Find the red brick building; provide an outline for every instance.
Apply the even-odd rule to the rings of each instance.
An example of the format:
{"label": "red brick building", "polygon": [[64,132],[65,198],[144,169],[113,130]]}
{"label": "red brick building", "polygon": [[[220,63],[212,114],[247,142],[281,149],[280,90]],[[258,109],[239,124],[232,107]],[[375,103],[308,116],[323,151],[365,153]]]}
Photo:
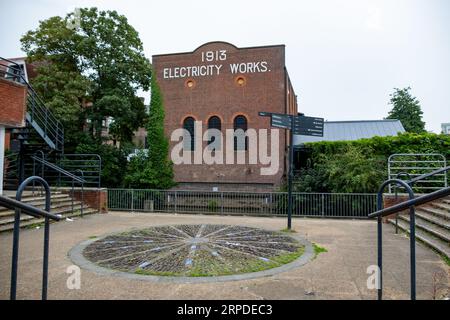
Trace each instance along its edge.
{"label": "red brick building", "polygon": [[[180,128],[193,129],[193,121],[202,121],[203,131],[209,128],[215,128],[221,131],[225,137],[225,129],[270,129],[270,118],[258,116],[258,112],[262,111],[287,114],[297,114],[297,101],[285,64],[285,45],[239,48],[227,42],[210,42],[199,47],[192,52],[156,55],[153,56],[153,66],[162,92],[165,110],[165,129],[169,140],[174,130]],[[220,191],[225,190],[272,190],[280,185],[287,171],[288,139],[287,131],[279,130],[279,169],[274,175],[261,175],[260,169],[267,166],[259,163],[251,165],[247,160],[245,164],[193,164],[180,164],[174,165],[175,179],[180,189],[195,189]],[[235,146],[235,153],[245,153],[248,160],[249,146],[240,149]],[[170,152],[180,142],[170,141]],[[201,141],[202,150],[208,145],[208,141]],[[184,151],[189,152],[189,146]]]}

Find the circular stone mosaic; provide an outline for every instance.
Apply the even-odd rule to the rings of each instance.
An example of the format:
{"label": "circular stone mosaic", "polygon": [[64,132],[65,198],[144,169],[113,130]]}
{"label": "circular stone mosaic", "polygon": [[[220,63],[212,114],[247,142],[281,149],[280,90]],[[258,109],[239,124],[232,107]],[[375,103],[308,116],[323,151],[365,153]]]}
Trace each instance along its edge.
{"label": "circular stone mosaic", "polygon": [[303,254],[305,247],[301,242],[283,233],[242,226],[198,224],[188,225],[159,226],[112,235],[93,241],[84,247],[82,254],[88,260],[101,267],[134,274],[165,276],[199,277],[233,275],[259,271],[279,267],[295,260]]}

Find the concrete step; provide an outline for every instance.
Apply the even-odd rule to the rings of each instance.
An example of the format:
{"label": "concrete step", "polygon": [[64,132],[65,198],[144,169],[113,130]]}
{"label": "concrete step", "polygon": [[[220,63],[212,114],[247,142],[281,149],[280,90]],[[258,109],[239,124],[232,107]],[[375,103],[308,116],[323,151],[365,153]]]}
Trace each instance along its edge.
{"label": "concrete step", "polygon": [[449,213],[450,215],[450,202],[448,203],[447,203],[443,201],[435,201],[430,204],[431,206],[436,208],[440,210],[443,210]]}
{"label": "concrete step", "polygon": [[[70,198],[68,199],[63,199],[60,201],[55,202],[51,203],[50,212],[52,213],[56,212],[62,208],[71,207],[72,203],[72,199]],[[0,211],[0,222],[3,218],[7,217],[14,216],[15,212],[14,210],[6,210],[4,211]],[[41,209],[44,209],[45,205],[44,203],[41,203],[36,205],[32,205]],[[81,202],[79,201],[74,200],[73,204],[76,206],[81,205]]]}
{"label": "concrete step", "polygon": [[[416,215],[415,221],[416,229],[420,229],[425,232],[430,234],[442,240],[447,242],[447,245],[450,245],[450,231],[433,223],[431,223],[427,221]],[[409,220],[409,215],[400,215],[398,220],[403,220],[409,224],[410,218]]]}
{"label": "concrete step", "polygon": [[449,220],[438,215],[431,214],[426,211],[421,210],[421,208],[417,208],[416,211],[416,216],[421,218],[422,219],[441,227],[450,231],[450,220]]}
{"label": "concrete step", "polygon": [[[430,247],[450,259],[450,250],[449,243],[433,236],[430,234],[420,229],[416,229],[415,235],[417,239],[421,241],[426,245]],[[405,221],[399,219],[398,223],[399,229],[409,234],[410,230],[409,229],[409,224]],[[388,219],[389,223],[393,224],[395,227],[395,219]]]}
{"label": "concrete step", "polygon": [[[45,201],[45,196],[43,195],[27,195],[22,197],[21,201],[25,203],[33,205],[40,202],[44,203]],[[67,198],[71,198],[69,194],[58,193],[56,194],[52,194],[51,197],[51,202],[58,201],[56,200]],[[11,197],[9,198],[15,199],[15,194],[14,196],[6,194],[8,195],[5,196]],[[0,211],[9,210],[3,207],[0,207]]]}
{"label": "concrete step", "polygon": [[[31,217],[33,218],[26,221],[21,222],[20,226],[21,228],[25,228],[30,227],[36,224],[39,224],[44,223],[45,219],[41,218],[37,218]],[[65,213],[62,214],[63,218],[62,222],[66,218],[70,218],[82,216],[80,211],[75,211],[73,214],[70,210],[69,212]],[[0,232],[3,232],[12,231],[14,227],[13,223],[5,225],[0,225]],[[97,213],[96,209],[89,208],[85,208],[83,212],[83,216]],[[52,223],[56,221],[51,221],[51,223]]]}
{"label": "concrete step", "polygon": [[440,219],[444,219],[450,221],[450,212],[448,212],[439,208],[435,205],[424,205],[416,208],[416,210],[421,210],[419,211],[425,212],[436,217]]}
{"label": "concrete step", "polygon": [[[72,207],[70,206],[66,206],[64,207],[59,208],[56,210],[52,210],[51,213],[56,214],[54,215],[59,214],[63,215],[72,212]],[[13,214],[12,216],[3,217],[0,221],[0,226],[4,225],[13,224],[15,219]],[[35,217],[25,214],[21,214],[20,220],[22,221],[26,221],[36,219]],[[76,205],[78,206],[74,206],[73,210],[76,211],[81,210],[81,205]],[[84,207],[83,207],[83,212],[88,208]]]}
{"label": "concrete step", "polygon": [[[60,207],[67,206],[72,204],[72,198],[68,197],[63,197],[56,199],[52,199],[51,204],[51,209],[55,209]],[[37,201],[29,202],[26,204],[36,207],[43,209],[44,209],[45,205],[45,200],[41,200]],[[14,213],[14,210],[12,210],[8,208],[2,208],[2,210],[0,210],[0,218],[6,216],[8,216]],[[79,202],[74,199],[74,204]]]}

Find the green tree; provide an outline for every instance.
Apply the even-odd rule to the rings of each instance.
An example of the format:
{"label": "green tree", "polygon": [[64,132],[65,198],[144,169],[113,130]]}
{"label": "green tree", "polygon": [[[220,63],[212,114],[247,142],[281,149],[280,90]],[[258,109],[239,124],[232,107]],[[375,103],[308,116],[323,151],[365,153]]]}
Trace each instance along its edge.
{"label": "green tree", "polygon": [[99,154],[102,160],[101,185],[104,187],[117,188],[122,186],[125,173],[127,166],[127,156],[131,150],[126,147],[117,148],[108,144],[97,144],[89,139],[92,139],[87,136],[87,140],[79,143],[75,151],[76,153]]}
{"label": "green tree", "polygon": [[52,110],[55,115],[61,122],[65,131],[65,150],[73,150],[82,138],[84,121],[82,104],[83,98],[88,90],[89,86],[89,81],[77,72],[69,69],[61,70],[59,65],[54,64],[50,64],[40,68],[37,76],[33,81],[33,87],[39,94],[42,99],[46,102],[46,106]]}
{"label": "green tree", "polygon": [[[75,123],[82,125],[88,120],[91,135],[97,143],[101,143],[102,121],[109,116],[113,119],[111,133],[118,140],[125,143],[131,140],[133,132],[145,122],[145,105],[136,95],[138,89],[149,90],[151,74],[151,66],[149,60],[143,55],[143,46],[137,31],[129,24],[125,16],[119,14],[115,11],[100,11],[95,8],[80,9],[80,22],[78,28],[69,28],[67,23],[73,19],[73,12],[65,17],[53,17],[40,22],[38,29],[29,31],[21,38],[22,48],[27,54],[29,60],[41,62],[38,68],[39,76],[32,82],[49,105],[67,126],[65,134],[76,138],[80,130],[68,124],[78,119]],[[87,108],[83,107],[84,100],[93,103]],[[46,92],[47,88],[53,89]]]}
{"label": "green tree", "polygon": [[411,88],[407,87],[402,89],[394,88],[394,93],[390,95],[390,103],[393,107],[388,116],[387,119],[396,119],[400,120],[404,127],[407,132],[421,133],[425,131],[425,124],[422,120],[422,112],[420,104],[416,97],[412,96],[410,92]]}
{"label": "green tree", "polygon": [[154,76],[151,80],[151,98],[149,115],[146,127],[147,131],[148,152],[141,151],[137,155],[132,157],[128,166],[125,178],[125,183],[128,187],[141,188],[168,189],[174,185],[173,178],[173,165],[168,156],[169,150],[169,143],[164,131],[164,119],[165,115],[162,97],[159,86]]}

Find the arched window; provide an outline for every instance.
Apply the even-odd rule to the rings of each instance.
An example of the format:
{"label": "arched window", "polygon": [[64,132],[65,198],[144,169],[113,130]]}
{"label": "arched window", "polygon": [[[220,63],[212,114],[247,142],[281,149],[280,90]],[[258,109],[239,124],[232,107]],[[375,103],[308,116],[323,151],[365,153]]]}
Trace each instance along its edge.
{"label": "arched window", "polygon": [[[242,115],[239,115],[234,118],[234,129],[235,133],[234,140],[234,150],[247,150],[248,148],[248,139],[246,136],[242,137],[241,135],[244,134],[247,130],[247,121],[246,117]],[[235,130],[239,130],[238,134]]]}
{"label": "arched window", "polygon": [[[213,116],[209,118],[208,123],[208,129],[216,129],[220,131],[221,131],[221,122],[220,118],[216,116]],[[212,136],[209,138],[208,145],[210,144],[214,141],[215,137],[216,136]]]}
{"label": "arched window", "polygon": [[190,143],[188,143],[187,139],[184,139],[184,150],[190,151],[194,150],[195,142],[194,127],[195,129],[195,119],[192,117],[188,117],[184,120],[183,124],[183,128],[186,130],[190,137]]}

